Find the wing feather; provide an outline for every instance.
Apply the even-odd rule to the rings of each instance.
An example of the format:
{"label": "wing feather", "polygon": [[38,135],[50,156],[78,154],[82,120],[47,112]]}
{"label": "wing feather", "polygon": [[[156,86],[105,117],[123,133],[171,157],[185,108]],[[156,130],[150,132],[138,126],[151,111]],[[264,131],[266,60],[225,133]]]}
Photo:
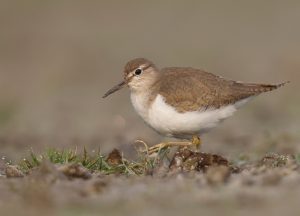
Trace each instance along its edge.
{"label": "wing feather", "polygon": [[284,82],[278,85],[266,84],[243,83],[225,79],[219,76],[198,69],[190,68],[181,68],[177,67],[175,68],[165,68],[161,70],[162,76],[159,82],[158,93],[162,95],[168,104],[175,107],[178,112],[196,111],[197,110],[213,108],[214,109],[227,105],[232,104],[249,97],[257,95],[263,92],[271,91],[285,84]]}

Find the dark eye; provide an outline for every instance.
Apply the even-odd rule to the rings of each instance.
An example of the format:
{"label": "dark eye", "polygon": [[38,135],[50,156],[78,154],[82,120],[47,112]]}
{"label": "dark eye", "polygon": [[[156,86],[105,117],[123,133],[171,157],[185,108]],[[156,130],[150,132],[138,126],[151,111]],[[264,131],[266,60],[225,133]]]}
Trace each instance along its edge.
{"label": "dark eye", "polygon": [[135,70],[135,75],[140,75],[142,72],[142,70],[138,68],[138,69]]}

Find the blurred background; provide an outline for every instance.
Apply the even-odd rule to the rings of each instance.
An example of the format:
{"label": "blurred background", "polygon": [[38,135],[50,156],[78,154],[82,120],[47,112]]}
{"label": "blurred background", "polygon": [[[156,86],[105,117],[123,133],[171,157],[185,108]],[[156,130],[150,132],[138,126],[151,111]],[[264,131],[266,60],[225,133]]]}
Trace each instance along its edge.
{"label": "blurred background", "polygon": [[255,154],[271,151],[284,152],[292,152],[299,151],[300,87],[300,30],[299,26],[300,14],[300,1],[256,1],[151,1],[147,2],[135,1],[31,1],[0,1],[0,8],[0,140],[0,154],[13,159],[27,153],[31,149],[37,151],[50,147],[68,148],[73,147],[93,149],[101,148],[103,152],[118,148],[129,154],[133,149],[132,144],[136,138],[141,138],[152,145],[163,139],[144,124],[131,106],[128,89],[121,91],[104,100],[100,97],[111,87],[121,80],[124,65],[129,60],[136,57],[145,57],[155,62],[158,67],[175,66],[190,66],[203,69],[230,79],[251,82],[274,83],[290,80],[290,84],[276,91],[259,96],[216,129],[204,136],[203,151],[221,153],[228,156],[233,156],[251,152]]}

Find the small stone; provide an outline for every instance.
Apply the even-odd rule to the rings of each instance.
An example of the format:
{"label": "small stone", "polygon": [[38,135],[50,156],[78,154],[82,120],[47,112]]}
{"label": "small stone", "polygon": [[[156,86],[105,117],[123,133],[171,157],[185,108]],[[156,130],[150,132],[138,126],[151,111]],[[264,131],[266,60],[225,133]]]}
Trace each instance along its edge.
{"label": "small stone", "polygon": [[24,177],[24,173],[17,167],[19,166],[11,165],[7,165],[5,171],[6,177],[9,178],[15,178]]}

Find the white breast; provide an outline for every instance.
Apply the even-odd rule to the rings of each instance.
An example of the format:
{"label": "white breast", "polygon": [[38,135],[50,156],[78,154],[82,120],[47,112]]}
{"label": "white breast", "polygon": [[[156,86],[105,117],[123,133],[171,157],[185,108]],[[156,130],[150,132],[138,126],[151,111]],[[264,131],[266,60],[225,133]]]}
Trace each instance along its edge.
{"label": "white breast", "polygon": [[231,105],[225,106],[219,109],[211,109],[207,110],[182,113],[177,112],[173,107],[165,103],[164,98],[160,95],[157,96],[152,104],[148,110],[143,104],[145,104],[144,97],[140,97],[136,95],[131,95],[131,99],[134,107],[141,117],[153,128],[160,133],[166,136],[176,137],[181,138],[189,138],[193,135],[197,135],[201,134],[218,125],[222,121],[229,117],[242,105],[250,99],[246,99],[242,100],[235,104]]}
{"label": "white breast", "polygon": [[149,124],[149,117],[148,113],[149,111],[149,107],[147,106],[148,96],[147,94],[139,93],[131,93],[131,101],[133,106],[138,114],[142,117],[145,122]]}

